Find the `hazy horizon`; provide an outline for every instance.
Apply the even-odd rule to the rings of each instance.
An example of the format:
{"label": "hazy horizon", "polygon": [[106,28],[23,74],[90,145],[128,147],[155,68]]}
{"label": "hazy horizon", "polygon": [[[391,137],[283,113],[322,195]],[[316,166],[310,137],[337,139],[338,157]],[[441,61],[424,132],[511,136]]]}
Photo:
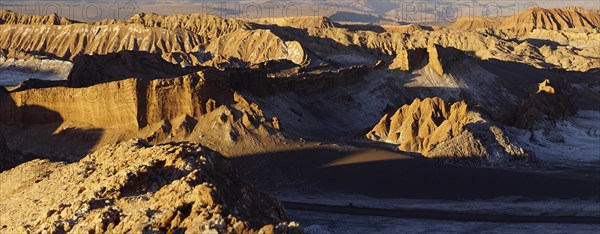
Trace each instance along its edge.
{"label": "hazy horizon", "polygon": [[375,0],[342,1],[320,0],[314,0],[294,2],[273,0],[231,0],[209,1],[194,0],[182,1],[163,0],[145,1],[89,1],[85,0],[59,1],[18,1],[11,0],[0,2],[0,9],[13,11],[19,13],[45,15],[55,13],[61,16],[80,21],[88,22],[106,19],[126,19],[138,13],[176,14],[207,13],[229,18],[262,18],[308,16],[328,16],[338,21],[380,24],[400,22],[417,22],[452,21],[465,16],[487,16],[508,17],[533,7],[552,8],[571,6],[600,9],[600,1],[547,1],[537,0],[524,2],[515,0],[508,0],[492,1],[488,0],[474,1],[457,1],[449,0],[427,1],[423,0],[411,1],[393,0],[387,1]]}

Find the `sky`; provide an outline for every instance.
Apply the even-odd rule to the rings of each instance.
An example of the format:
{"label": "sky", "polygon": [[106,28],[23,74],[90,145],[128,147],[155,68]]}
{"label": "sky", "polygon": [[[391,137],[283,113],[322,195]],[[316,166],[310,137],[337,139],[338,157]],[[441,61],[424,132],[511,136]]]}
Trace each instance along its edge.
{"label": "sky", "polygon": [[0,0],[0,9],[23,13],[45,15],[55,13],[68,18],[87,22],[111,18],[126,19],[139,12],[166,14],[180,13],[185,14],[200,12],[214,14],[224,17],[249,18],[287,17],[316,15],[321,16],[331,16],[340,12],[344,13],[344,19],[392,21],[420,22],[425,21],[447,20],[452,21],[459,17],[470,16],[494,16],[505,17],[513,15],[535,6],[547,8],[571,6],[600,9],[600,0],[478,0],[474,1],[466,0],[354,0],[350,1],[314,0],[283,1],[279,0],[217,0],[213,1],[193,0],[176,1],[172,0],[151,0],[147,1],[131,0],[112,0],[90,1],[82,0],[54,1],[48,0],[30,1]]}

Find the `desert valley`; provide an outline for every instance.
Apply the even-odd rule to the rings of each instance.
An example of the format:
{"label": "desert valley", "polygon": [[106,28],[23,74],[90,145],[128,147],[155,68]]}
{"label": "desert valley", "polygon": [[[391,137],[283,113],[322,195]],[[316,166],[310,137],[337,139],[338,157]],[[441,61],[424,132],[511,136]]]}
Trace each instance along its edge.
{"label": "desert valley", "polygon": [[106,19],[93,22],[81,22],[55,14],[33,15],[0,10],[0,233],[404,233],[427,232],[598,232],[600,221],[600,10],[580,7],[531,8],[509,17],[463,17],[445,27],[414,24],[351,24],[337,22],[326,16],[304,16],[281,18],[226,18],[204,13],[162,15],[148,12],[138,13],[127,19]]}

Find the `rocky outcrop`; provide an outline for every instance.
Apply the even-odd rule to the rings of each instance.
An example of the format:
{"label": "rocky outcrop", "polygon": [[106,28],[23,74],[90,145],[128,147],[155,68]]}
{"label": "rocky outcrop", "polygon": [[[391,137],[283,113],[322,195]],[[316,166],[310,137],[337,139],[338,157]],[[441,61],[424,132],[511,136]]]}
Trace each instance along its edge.
{"label": "rocky outcrop", "polygon": [[161,53],[179,51],[188,52],[202,43],[202,37],[189,31],[176,31],[159,28],[152,28],[141,25],[117,25],[97,26],[85,24],[73,24],[64,26],[46,25],[0,25],[0,48],[46,55],[66,60],[70,60],[81,54],[105,54],[128,50],[134,50],[155,53]]}
{"label": "rocky outcrop", "polygon": [[510,34],[517,37],[523,37],[537,29],[557,31],[568,29],[596,29],[600,27],[600,11],[597,9],[586,9],[579,7],[571,7],[546,9],[538,7],[534,7],[514,16],[506,18],[476,17],[463,17],[454,22],[449,28],[457,30],[468,30],[494,32],[494,30],[501,30],[503,34]]}
{"label": "rocky outcrop", "polygon": [[420,153],[427,157],[463,157],[486,158],[514,158],[527,157],[525,151],[511,142],[500,128],[482,118],[479,114],[469,111],[466,102],[459,102],[447,104],[443,99],[437,98],[416,99],[411,104],[405,105],[392,114],[386,114],[380,121],[366,136],[372,140],[397,144],[399,149],[403,151]]}
{"label": "rocky outcrop", "polygon": [[[569,116],[575,114],[576,110],[574,106],[570,101],[568,96],[559,88],[561,81],[556,81],[552,82],[547,79],[540,83],[535,94],[524,100],[516,115],[515,121],[514,125],[521,128],[531,128],[536,122],[545,118],[554,119]],[[563,83],[562,86],[569,85]]]}
{"label": "rocky outcrop", "polygon": [[288,60],[300,65],[309,64],[309,59],[302,46],[298,41],[285,41],[273,33],[269,30],[241,30],[224,36],[214,41],[205,48],[215,56],[220,56],[228,58],[233,57],[252,64],[256,64],[274,60]]}
{"label": "rocky outcrop", "polygon": [[391,69],[399,69],[405,71],[412,71],[418,68],[422,65],[426,65],[429,55],[426,48],[417,48],[413,49],[399,50],[396,56],[388,67]]}
{"label": "rocky outcrop", "polygon": [[547,9],[537,7],[528,10],[515,16],[506,19],[499,25],[499,29],[510,30],[514,32],[518,36],[522,36],[536,29],[560,30],[570,28],[588,28],[592,29],[600,27],[600,10],[596,9],[587,9],[576,7],[569,7],[562,9],[557,8]]}
{"label": "rocky outcrop", "polygon": [[465,57],[465,55],[462,51],[455,48],[446,48],[439,45],[433,45],[429,46],[427,50],[429,55],[429,65],[437,74],[441,76],[445,74],[449,67],[454,63]]}
{"label": "rocky outcrop", "polygon": [[184,114],[195,116],[207,113],[207,103],[211,98],[220,105],[224,103],[231,103],[233,96],[226,81],[209,72],[199,72],[199,73],[171,79],[153,80],[131,79],[101,84],[85,88],[76,88],[58,87],[42,89],[33,89],[20,92],[16,92],[2,98],[6,102],[15,102],[15,106],[5,105],[0,112],[3,121],[10,122],[24,122],[30,124],[37,124],[57,120],[49,119],[45,112],[35,111],[29,111],[27,106],[37,106],[59,114],[61,117],[60,121],[70,121],[87,123],[93,126],[104,128],[140,129],[152,123],[167,119],[172,119]]}
{"label": "rocky outcrop", "polygon": [[158,27],[173,31],[183,30],[192,32],[202,37],[206,41],[240,30],[252,28],[247,23],[236,19],[226,19],[213,15],[200,13],[194,14],[177,14],[166,16],[150,13],[140,13],[135,15],[128,20],[123,21],[115,20],[102,21],[97,23],[99,25],[110,25],[115,24],[119,25],[128,24],[140,24],[146,27]]}
{"label": "rocky outcrop", "polygon": [[75,57],[73,67],[67,79],[69,87],[84,87],[106,82],[115,81],[131,78],[152,79],[173,78],[196,72],[201,68],[190,67],[184,68],[180,66],[164,60],[160,54],[154,54],[141,51],[123,51],[104,55],[83,55]]}
{"label": "rocky outcrop", "polygon": [[75,23],[77,22],[68,19],[64,17],[61,17],[54,13],[49,15],[44,16],[23,14],[16,13],[11,11],[1,10],[0,13],[0,24],[26,25],[66,25]]}
{"label": "rocky outcrop", "polygon": [[474,16],[470,16],[466,17],[461,17],[448,27],[448,28],[456,30],[471,30],[473,31],[497,28],[502,22],[505,18],[482,17]]}
{"label": "rocky outcrop", "polygon": [[398,51],[396,56],[389,66],[390,69],[398,69],[406,71],[412,71],[427,65],[435,71],[438,75],[443,76],[453,64],[466,56],[463,52],[455,48],[446,48],[439,45],[435,44],[425,48],[420,48],[400,50]]}
{"label": "rocky outcrop", "polygon": [[[83,88],[56,87],[40,89],[30,89],[0,97],[0,122],[7,125],[19,136],[15,137],[15,148],[24,152],[44,152],[45,147],[51,148],[56,146],[39,144],[39,149],[28,147],[32,137],[41,142],[50,142],[71,137],[77,138],[87,134],[96,141],[103,143],[111,143],[123,138],[139,137],[155,143],[169,142],[175,139],[202,143],[226,153],[237,150],[234,146],[242,144],[252,144],[243,150],[259,149],[258,140],[263,145],[279,139],[278,128],[285,128],[274,115],[267,116],[257,104],[235,91],[236,89],[248,91],[260,89],[259,85],[267,85],[265,81],[244,77],[244,73],[232,73],[209,69],[181,77],[151,80],[141,79],[129,79],[99,84]],[[21,131],[23,126],[50,126],[49,135]],[[85,147],[76,151],[83,150],[85,154],[91,149]],[[93,132],[103,133],[98,135]]]}
{"label": "rocky outcrop", "polygon": [[289,27],[306,29],[307,28],[332,28],[336,27],[336,23],[327,17],[319,16],[297,16],[293,17],[271,18],[249,19],[248,21],[259,24],[266,25],[275,25],[283,27]]}
{"label": "rocky outcrop", "polygon": [[72,233],[181,232],[202,233],[206,232],[227,233],[302,233],[297,223],[290,223],[280,202],[260,193],[237,177],[231,164],[218,153],[199,145],[180,143],[151,146],[141,140],[130,140],[117,145],[109,145],[75,163],[67,164],[36,160],[0,174],[3,179],[0,204],[0,212],[12,215],[0,217],[3,232],[68,232]]}

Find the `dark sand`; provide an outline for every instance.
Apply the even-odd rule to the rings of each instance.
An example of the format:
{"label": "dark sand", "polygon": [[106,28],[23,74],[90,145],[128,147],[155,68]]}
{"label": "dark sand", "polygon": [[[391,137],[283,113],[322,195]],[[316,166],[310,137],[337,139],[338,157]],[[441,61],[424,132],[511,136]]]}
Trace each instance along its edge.
{"label": "dark sand", "polygon": [[[242,178],[265,190],[284,187],[288,189],[296,190],[300,193],[306,188],[315,189],[320,192],[334,193],[357,194],[378,198],[462,199],[486,199],[499,197],[514,196],[533,199],[566,198],[597,199],[600,195],[600,182],[597,175],[587,179],[581,176],[555,175],[541,172],[481,167],[472,167],[447,164],[434,160],[409,156],[378,149],[352,149],[348,147],[321,147],[245,156],[234,158],[232,160]],[[600,174],[597,169],[589,173]]]}

